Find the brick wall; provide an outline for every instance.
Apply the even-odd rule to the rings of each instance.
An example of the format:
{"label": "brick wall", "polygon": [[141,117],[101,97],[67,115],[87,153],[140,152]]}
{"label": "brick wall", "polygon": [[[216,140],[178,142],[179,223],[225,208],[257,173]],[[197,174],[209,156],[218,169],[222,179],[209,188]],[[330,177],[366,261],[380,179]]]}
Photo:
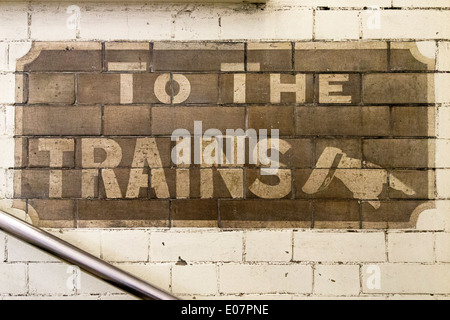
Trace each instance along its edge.
{"label": "brick wall", "polygon": [[[344,1],[296,1],[273,0],[265,7],[250,6],[80,5],[67,11],[68,5],[5,3],[0,4],[0,142],[2,149],[0,184],[1,207],[27,219],[35,218],[17,198],[27,199],[29,206],[49,217],[38,222],[40,226],[64,229],[48,229],[56,235],[183,298],[277,299],[366,298],[386,299],[407,298],[445,299],[450,293],[450,220],[448,182],[448,145],[450,122],[448,107],[450,100],[447,88],[450,83],[449,1],[392,0]],[[255,223],[246,229],[218,229],[243,227],[234,223],[219,225],[212,219],[202,219],[202,228],[189,228],[188,218],[173,220],[173,214],[154,219],[164,224],[122,224],[102,223],[92,217],[109,202],[98,208],[67,200],[53,200],[48,185],[49,173],[37,168],[54,166],[39,151],[38,138],[86,135],[139,136],[170,134],[180,123],[163,122],[173,116],[173,107],[131,106],[124,115],[118,108],[91,106],[86,104],[123,104],[119,91],[103,87],[95,89],[96,79],[108,59],[108,50],[119,45],[114,41],[136,41],[153,44],[148,48],[156,51],[163,41],[198,41],[247,43],[246,64],[252,63],[252,43],[260,41],[278,42],[281,49],[293,45],[298,49],[302,46],[332,47],[331,40],[344,42],[359,40],[385,46],[387,66],[370,59],[370,71],[379,71],[383,80],[372,79],[379,86],[386,82],[385,71],[395,71],[402,84],[409,77],[432,79],[432,91],[397,94],[409,90],[403,86],[386,96],[370,95],[371,85],[362,88],[363,104],[351,107],[351,115],[341,106],[321,106],[314,113],[302,106],[295,107],[296,120],[291,127],[283,127],[285,137],[303,137],[296,150],[302,150],[302,168],[292,168],[297,181],[308,175],[321,150],[320,141],[306,135],[328,137],[326,145],[338,143],[355,152],[355,158],[362,158],[362,151],[409,183],[418,191],[417,199],[407,199],[410,207],[397,206],[406,200],[398,193],[382,195],[383,206],[393,198],[396,205],[384,206],[382,219],[364,219],[363,207],[372,218],[377,213],[355,201],[356,219],[347,205],[337,222],[312,225],[298,224],[273,224],[264,229],[254,229]],[[0,295],[3,299],[54,298],[80,298],[105,299],[128,298],[123,293],[8,236],[0,233]],[[73,70],[59,74],[57,59],[53,59],[53,70],[40,69],[39,60],[27,70],[17,68],[25,65],[21,59],[37,41],[53,42],[56,51],[67,45],[87,49],[85,58],[71,60]],[[335,59],[325,58],[316,66],[311,62],[303,67],[294,50],[292,56],[294,65],[285,67],[283,58],[269,60],[281,63],[267,66],[281,72],[323,67],[328,62],[332,71],[345,67],[345,56]],[[420,41],[420,54],[436,61],[431,68],[412,63],[404,68],[401,51],[410,41]],[[340,210],[342,201],[350,197],[337,191],[324,204],[312,201],[316,218]],[[127,116],[147,124],[148,108],[159,109],[161,120],[152,123],[151,131],[141,125],[117,128],[117,120]],[[203,90],[191,95],[187,104],[205,104],[224,103],[218,93]],[[408,214],[425,200],[433,200],[431,206],[422,207],[413,224],[394,224],[398,216]],[[346,117],[367,119],[366,123],[343,126],[345,133],[332,131],[332,123]],[[260,106],[250,106],[246,112],[254,127],[268,125],[256,123],[269,111]],[[84,110],[82,120],[77,113],[63,124],[48,119],[71,113],[73,105]],[[65,158],[53,167],[76,168],[77,155]],[[134,96],[142,104],[153,104],[155,97],[143,92]],[[13,172],[14,167],[30,173],[20,175],[22,182],[19,195]],[[370,116],[380,119],[389,117],[389,126],[371,126]],[[205,108],[211,108],[211,121],[230,114],[218,115],[220,107],[200,107],[206,118]],[[265,103],[264,91],[249,97],[248,103]],[[188,112],[178,106],[181,122],[196,112],[191,105]],[[198,207],[181,203],[188,217],[197,214]],[[83,198],[78,189],[66,189],[66,198]],[[78,210],[90,208],[91,216],[83,223]],[[421,150],[422,161],[407,155],[410,150]],[[160,206],[150,213],[158,214],[169,210],[161,199]],[[138,217],[150,212],[140,212],[141,203],[131,212]],[[109,83],[121,82],[118,74],[100,75],[114,77]],[[290,117],[276,112],[269,119]],[[100,199],[106,190],[93,190]],[[290,197],[294,200],[300,193],[291,192]],[[236,122],[246,119],[236,113]],[[364,105],[365,98],[371,104],[377,108]],[[42,104],[59,103],[59,107]],[[21,114],[23,121],[14,121]],[[319,125],[309,127],[314,120]]]}

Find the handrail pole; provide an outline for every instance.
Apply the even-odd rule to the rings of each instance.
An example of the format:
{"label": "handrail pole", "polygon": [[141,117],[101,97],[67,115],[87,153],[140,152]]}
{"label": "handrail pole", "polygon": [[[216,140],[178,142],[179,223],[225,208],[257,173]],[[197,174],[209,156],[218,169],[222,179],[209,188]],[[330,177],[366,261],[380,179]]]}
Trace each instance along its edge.
{"label": "handrail pole", "polygon": [[0,210],[0,229],[14,237],[24,241],[49,253],[71,264],[76,265],[85,271],[127,292],[145,300],[177,300],[177,298],[166,292],[153,286],[146,282],[82,250],[28,223]]}

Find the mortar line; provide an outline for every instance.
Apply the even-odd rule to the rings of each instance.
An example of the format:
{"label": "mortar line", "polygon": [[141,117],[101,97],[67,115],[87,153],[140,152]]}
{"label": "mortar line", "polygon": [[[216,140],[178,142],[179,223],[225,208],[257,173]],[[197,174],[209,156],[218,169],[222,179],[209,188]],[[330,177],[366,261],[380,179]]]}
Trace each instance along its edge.
{"label": "mortar line", "polygon": [[150,61],[149,72],[152,73],[154,72],[154,44],[153,42],[149,42],[149,47]]}

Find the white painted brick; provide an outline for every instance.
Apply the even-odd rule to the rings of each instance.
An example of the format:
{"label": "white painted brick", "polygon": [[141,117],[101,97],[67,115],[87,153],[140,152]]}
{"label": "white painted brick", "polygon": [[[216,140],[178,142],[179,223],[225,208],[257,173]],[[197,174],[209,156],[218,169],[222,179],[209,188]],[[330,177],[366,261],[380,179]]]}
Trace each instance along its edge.
{"label": "white painted brick", "polygon": [[0,167],[0,199],[12,199],[14,195],[12,194],[14,193],[13,188],[13,179],[14,171],[9,169],[1,169]]}
{"label": "white painted brick", "polygon": [[5,243],[6,237],[6,235],[2,232],[0,232],[0,263],[4,261],[5,261],[5,249],[6,241]]}
{"label": "white painted brick", "polygon": [[178,266],[174,266],[172,270],[172,289],[174,294],[213,294],[217,293],[217,265],[196,265]]}
{"label": "white painted brick", "polygon": [[123,295],[124,294],[120,295],[110,295],[100,296],[100,300],[107,300],[105,301],[112,300],[120,300],[118,301],[127,300],[140,300],[140,299],[131,295],[125,294],[127,295]]}
{"label": "white painted brick", "polygon": [[266,301],[275,300],[292,300],[293,295],[285,294],[247,294],[243,295],[239,294],[237,295],[213,295],[215,296],[207,295],[178,295],[183,300],[240,300],[262,300]]}
{"label": "white painted brick", "polygon": [[363,273],[363,293],[391,293],[404,294],[408,293],[423,294],[446,294],[450,293],[450,266],[445,265],[405,264],[398,263],[394,264],[383,264],[379,265],[381,272],[381,289],[370,289],[367,287],[368,279],[372,274],[367,272],[367,266],[363,266],[362,275]]}
{"label": "white painted brick", "polygon": [[8,235],[7,240],[7,256],[8,262],[56,262],[60,261],[60,260],[48,254],[43,251],[32,246],[22,241]]}
{"label": "white painted brick", "polygon": [[78,230],[65,229],[61,230],[46,230],[55,236],[83,250],[97,257],[101,257],[101,231],[97,230]]}
{"label": "white painted brick", "polygon": [[0,150],[2,150],[2,155],[0,158],[0,168],[13,168],[15,163],[14,159],[14,155],[15,143],[13,138],[2,136],[4,137],[0,137]]}
{"label": "white painted brick", "polygon": [[359,271],[359,265],[316,265],[314,272],[314,293],[316,294],[333,296],[344,295],[358,295],[360,290]]}
{"label": "white painted brick", "polygon": [[436,261],[439,262],[450,262],[450,233],[437,233],[436,236],[436,242],[435,246],[436,254]]}
{"label": "white painted brick", "polygon": [[8,43],[0,43],[0,71],[7,71],[8,53]]}
{"label": "white painted brick", "polygon": [[26,268],[26,264],[10,264],[0,263],[0,294],[25,294],[27,291],[27,285]]}
{"label": "white painted brick", "polygon": [[172,13],[168,10],[159,10],[155,7],[147,6],[144,8],[138,8],[128,11],[128,40],[151,40],[155,41],[162,40],[171,40],[171,32],[173,27],[172,20],[173,22]]}
{"label": "white painted brick", "polygon": [[77,294],[119,294],[126,293],[121,290],[93,276],[83,271],[75,271],[80,278],[75,280],[74,286],[76,289]]}
{"label": "white painted brick", "polygon": [[75,39],[77,30],[68,28],[67,23],[68,19],[73,15],[77,16],[77,13],[67,13],[67,8],[72,4],[68,3],[63,5],[51,3],[49,4],[42,4],[32,5],[31,10],[31,38],[34,40],[56,41],[61,40],[70,40]]}
{"label": "white painted brick", "polygon": [[245,261],[290,261],[292,257],[292,231],[247,231],[245,234]]}
{"label": "white painted brick", "polygon": [[84,8],[82,8],[80,18],[80,37],[84,40],[92,40],[99,39],[97,40],[127,39],[128,35],[128,28],[127,24],[128,20],[128,15],[123,6],[119,6],[116,4],[111,4],[110,9],[99,7],[98,8],[91,6]]}
{"label": "white painted brick", "polygon": [[242,252],[243,236],[242,232],[222,232],[212,231],[198,232],[191,233],[185,232],[156,232],[151,234],[150,261],[178,261],[180,257],[187,262],[196,261],[242,261]]}
{"label": "white painted brick", "polygon": [[230,40],[244,39],[249,40],[277,40],[290,39],[295,40],[308,39],[312,39],[313,14],[312,10],[293,8],[288,9],[267,12],[266,11],[230,12],[222,16],[221,23],[221,33],[220,38]]}
{"label": "white painted brick", "polygon": [[315,38],[317,39],[336,40],[359,39],[360,31],[360,11],[351,11],[329,10],[320,10],[316,12],[315,19]]}
{"label": "white painted brick", "polygon": [[28,22],[27,3],[15,3],[11,2],[9,3],[4,3],[1,5],[0,16],[0,40],[17,40],[26,39],[28,35]]}
{"label": "white painted brick", "polygon": [[389,262],[433,262],[434,260],[433,250],[434,244],[434,235],[431,233],[388,233],[388,252]]}
{"label": "white painted brick", "polygon": [[116,266],[125,271],[165,291],[170,291],[170,270],[171,268],[169,264],[118,264]]}
{"label": "white painted brick", "polygon": [[[450,18],[450,11],[428,10],[424,11],[418,10],[382,10],[378,12],[372,11],[366,11],[362,13],[362,17],[363,39],[444,39],[450,37],[450,28],[448,28],[448,22]],[[379,14],[381,19],[380,28],[371,28],[369,21],[374,14]]]}
{"label": "white painted brick", "polygon": [[397,295],[399,294],[395,295],[389,296],[388,295],[387,300],[401,301],[402,300],[418,300],[416,301],[423,300],[436,300],[436,297],[435,297],[431,295],[418,295],[414,294],[404,295]]}
{"label": "white painted brick", "polygon": [[2,88],[2,90],[0,90],[0,104],[11,104],[15,102],[15,75],[13,74],[0,74],[0,88]]}
{"label": "white painted brick", "polygon": [[343,296],[313,296],[297,295],[293,297],[293,300],[316,300],[314,301],[331,300],[341,301],[352,300],[371,300],[369,301],[376,300],[385,300],[388,298],[385,296],[347,296],[349,297]]}
{"label": "white painted brick", "polygon": [[198,11],[191,12],[182,12],[175,17],[175,23],[174,40],[181,40],[185,41],[192,40],[196,41],[214,39],[218,37],[219,33],[219,15],[216,10],[206,10]]}
{"label": "white painted brick", "polygon": [[0,106],[0,136],[2,136],[6,134],[6,107],[4,106]]}
{"label": "white painted brick", "polygon": [[438,43],[437,64],[437,70],[442,71],[450,71],[450,42],[446,41],[442,41]]}
{"label": "white painted brick", "polygon": [[87,300],[99,300],[99,296],[91,295],[85,295],[63,296],[59,295],[49,296],[50,295],[42,296],[36,295],[34,296],[16,296],[4,297],[4,300],[9,300],[32,301],[37,300],[37,301],[58,300],[82,300],[80,301]]}
{"label": "white painted brick", "polygon": [[29,288],[31,294],[73,294],[73,282],[74,276],[73,271],[73,267],[67,264],[53,263],[31,263],[29,266]]}
{"label": "white painted brick", "polygon": [[22,57],[26,55],[31,48],[32,42],[30,41],[24,41],[22,42],[10,42],[9,45],[9,56],[8,61],[9,59],[8,71],[15,71],[16,69],[16,61]]}
{"label": "white painted brick", "polygon": [[231,294],[235,294],[246,293],[250,294],[279,293],[311,293],[312,289],[312,268],[308,265],[244,265],[226,264],[219,267],[220,289],[220,293]]}
{"label": "white painted brick", "polygon": [[384,233],[380,232],[370,233],[339,233],[327,232],[319,233],[311,231],[294,232],[294,261],[319,261],[328,262],[339,261],[344,262],[385,261],[385,240]]}
{"label": "white painted brick", "polygon": [[[323,0],[303,0],[298,2],[298,5],[301,5],[317,7],[328,7],[332,8],[335,7],[360,7],[360,8],[373,6],[380,7],[391,7],[391,0],[341,0],[337,1]],[[285,0],[285,4],[292,4],[292,0]],[[283,2],[282,0],[276,2]]]}
{"label": "white painted brick", "polygon": [[102,40],[170,40],[172,31],[172,13],[168,10],[160,10],[156,7],[150,6],[131,6],[128,10],[124,10],[124,6],[116,6],[110,3],[107,8],[87,6],[81,10],[80,31],[80,38],[86,40],[93,40],[97,39]]}
{"label": "white painted brick", "polygon": [[106,231],[102,232],[102,256],[106,261],[143,262],[148,261],[148,257],[149,237],[147,232],[143,230],[121,230],[119,231]]}
{"label": "white painted brick", "polygon": [[393,3],[394,7],[419,7],[423,8],[430,7],[437,7],[435,8],[444,7],[450,7],[450,1],[448,0],[393,0]]}

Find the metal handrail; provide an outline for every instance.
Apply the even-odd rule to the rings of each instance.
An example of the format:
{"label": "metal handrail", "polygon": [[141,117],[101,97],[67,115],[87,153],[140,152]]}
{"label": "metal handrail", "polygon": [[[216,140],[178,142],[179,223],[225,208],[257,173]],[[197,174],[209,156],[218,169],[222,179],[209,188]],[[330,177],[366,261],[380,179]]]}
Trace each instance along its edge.
{"label": "metal handrail", "polygon": [[76,265],[81,269],[135,296],[145,300],[177,300],[177,298],[166,292],[153,286],[146,282],[82,250],[36,227],[5,212],[0,211],[0,229],[12,236],[18,239],[22,240],[55,256],[71,264]]}

